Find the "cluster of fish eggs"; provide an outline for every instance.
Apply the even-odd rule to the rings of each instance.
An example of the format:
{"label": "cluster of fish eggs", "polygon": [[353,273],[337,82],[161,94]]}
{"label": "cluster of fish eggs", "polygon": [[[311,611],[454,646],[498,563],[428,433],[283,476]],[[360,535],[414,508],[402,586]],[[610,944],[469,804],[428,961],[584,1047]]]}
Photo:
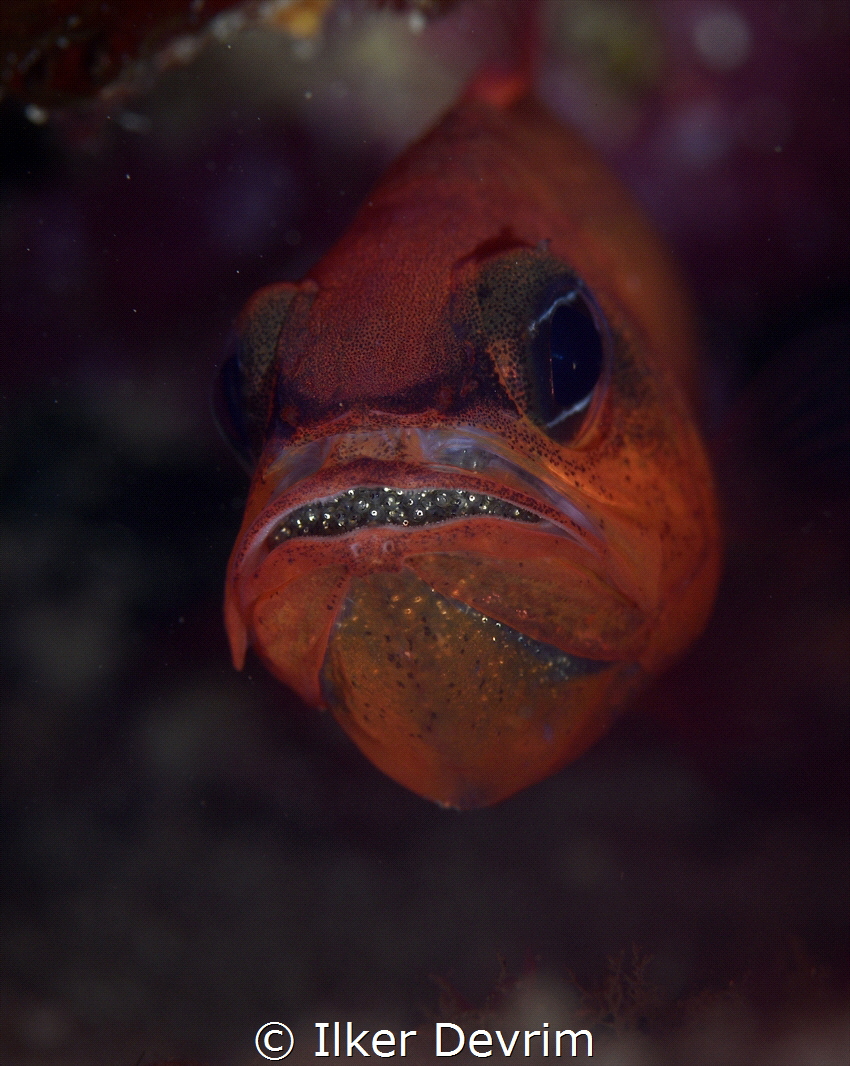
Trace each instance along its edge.
{"label": "cluster of fish eggs", "polygon": [[516,505],[483,493],[445,489],[405,489],[358,487],[327,500],[311,503],[293,511],[271,531],[268,541],[270,548],[294,537],[339,535],[361,527],[383,525],[418,526],[474,515],[501,517],[518,521],[539,522],[539,516]]}

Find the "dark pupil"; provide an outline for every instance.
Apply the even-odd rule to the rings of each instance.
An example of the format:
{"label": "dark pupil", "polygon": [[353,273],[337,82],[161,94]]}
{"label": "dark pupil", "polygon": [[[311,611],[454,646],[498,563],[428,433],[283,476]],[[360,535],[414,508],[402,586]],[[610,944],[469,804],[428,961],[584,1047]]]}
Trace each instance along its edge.
{"label": "dark pupil", "polygon": [[553,394],[553,421],[577,408],[588,399],[600,376],[603,364],[603,350],[602,341],[591,313],[579,296],[556,306],[549,320],[549,332]]}

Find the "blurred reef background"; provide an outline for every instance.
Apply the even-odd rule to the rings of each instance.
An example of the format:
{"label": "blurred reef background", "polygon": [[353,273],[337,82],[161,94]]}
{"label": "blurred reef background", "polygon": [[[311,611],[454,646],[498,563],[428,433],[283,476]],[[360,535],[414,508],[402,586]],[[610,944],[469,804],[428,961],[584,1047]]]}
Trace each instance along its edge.
{"label": "blurred reef background", "polygon": [[218,1066],[257,1062],[252,1036],[262,1022],[281,1018],[306,1037],[294,1059],[312,1057],[314,1021],[429,1030],[434,1016],[511,1029],[578,1021],[593,1028],[597,1061],[633,1065],[845,1066],[848,1059],[848,508],[850,283],[850,5],[842,0],[547,0],[538,91],[552,110],[594,142],[665,234],[689,279],[704,338],[704,426],[714,454],[726,518],[728,567],[714,618],[702,642],[599,746],[559,775],[488,811],[448,814],[409,794],[369,766],[328,717],[306,709],[253,660],[241,675],[232,669],[221,620],[222,579],[248,487],[210,418],[210,387],[235,315],[258,285],[300,277],[334,241],[388,163],[441,115],[482,60],[510,60],[526,0],[268,0],[264,2],[6,0],[0,13],[0,311],[3,421],[2,588],[4,857],[2,1059],[11,1066],[125,1066],[183,1056]]}

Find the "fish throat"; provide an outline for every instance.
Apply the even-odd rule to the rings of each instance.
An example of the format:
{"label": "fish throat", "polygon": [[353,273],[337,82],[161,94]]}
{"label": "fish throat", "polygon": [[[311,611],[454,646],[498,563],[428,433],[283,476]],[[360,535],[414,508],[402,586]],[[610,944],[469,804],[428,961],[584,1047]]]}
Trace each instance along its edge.
{"label": "fish throat", "polygon": [[489,796],[486,771],[515,772],[503,763],[506,748],[517,742],[525,755],[516,772],[519,780],[525,775],[524,758],[556,764],[564,738],[582,732],[582,704],[591,686],[610,683],[602,679],[615,664],[567,654],[451,598],[443,596],[409,570],[378,572],[354,579],[331,637],[321,672],[323,697],[341,725],[376,763],[394,777],[404,765],[411,774],[436,774],[438,802],[460,808],[480,806]]}

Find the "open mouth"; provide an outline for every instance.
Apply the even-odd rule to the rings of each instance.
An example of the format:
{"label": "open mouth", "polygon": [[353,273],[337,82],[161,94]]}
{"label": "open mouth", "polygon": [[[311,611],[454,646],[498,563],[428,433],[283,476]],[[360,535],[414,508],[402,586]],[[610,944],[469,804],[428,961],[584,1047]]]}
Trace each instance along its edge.
{"label": "open mouth", "polygon": [[312,502],[291,512],[271,530],[266,542],[270,548],[296,537],[341,535],[363,527],[386,526],[421,526],[474,516],[499,517],[521,522],[536,523],[542,521],[537,514],[494,496],[479,492],[444,488],[407,489],[363,486],[349,489],[327,500]]}
{"label": "open mouth", "polygon": [[[568,494],[561,480],[546,465],[519,458],[503,440],[489,430],[391,427],[381,431],[354,432],[322,438],[285,451],[265,470],[264,479],[273,485],[266,511],[249,535],[269,550],[296,537],[341,535],[366,526],[422,526],[469,516],[487,515],[519,522],[542,523],[599,554],[606,538],[592,512],[572,490]],[[334,497],[317,497],[291,510],[278,504],[290,491],[304,485],[323,470],[346,470],[348,489],[342,491],[337,480]],[[417,480],[425,469],[432,473],[432,486],[389,486],[391,465],[416,470]],[[537,514],[517,502],[516,496],[541,503]],[[498,492],[503,485],[513,501],[484,491],[487,486]],[[461,480],[487,480],[489,486],[463,484]],[[446,482],[461,481],[461,488],[446,488]]]}

